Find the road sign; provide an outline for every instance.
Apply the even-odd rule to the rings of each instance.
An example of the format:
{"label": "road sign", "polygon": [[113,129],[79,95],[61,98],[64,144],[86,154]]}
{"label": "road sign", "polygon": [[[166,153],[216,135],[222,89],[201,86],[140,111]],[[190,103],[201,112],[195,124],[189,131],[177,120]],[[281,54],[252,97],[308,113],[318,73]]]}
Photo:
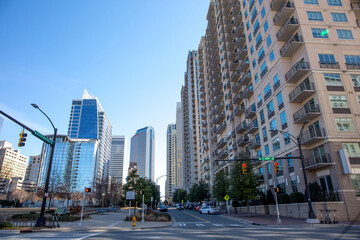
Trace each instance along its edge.
{"label": "road sign", "polygon": [[273,157],[259,157],[258,160],[261,161],[275,160],[275,158]]}
{"label": "road sign", "polygon": [[227,202],[230,198],[227,194],[224,198]]}
{"label": "road sign", "polygon": [[40,133],[36,131],[35,130],[32,134],[40,139],[45,142],[51,145],[53,144],[53,141],[46,137]]}
{"label": "road sign", "polygon": [[133,191],[130,191],[126,192],[126,200],[135,200],[135,192]]}

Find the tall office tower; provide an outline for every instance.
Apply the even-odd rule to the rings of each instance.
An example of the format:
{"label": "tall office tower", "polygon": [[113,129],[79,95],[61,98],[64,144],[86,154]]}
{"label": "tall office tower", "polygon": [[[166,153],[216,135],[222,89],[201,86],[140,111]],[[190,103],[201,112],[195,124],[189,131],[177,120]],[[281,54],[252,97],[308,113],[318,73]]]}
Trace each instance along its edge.
{"label": "tall office tower", "polygon": [[[224,94],[224,108],[219,115],[209,118],[218,126],[216,151],[210,156],[214,159],[228,159],[247,156],[258,157],[262,156],[287,157],[300,155],[298,146],[291,139],[300,135],[307,178],[310,182],[319,184],[326,200],[344,200],[350,219],[355,219],[359,203],[360,189],[360,171],[358,163],[360,158],[359,116],[360,108],[359,84],[360,78],[360,50],[359,46],[360,32],[358,27],[360,11],[357,5],[347,0],[329,0],[325,1],[307,0],[286,1],[282,0],[262,1],[240,1],[223,0],[211,1],[208,13],[208,25],[205,37],[207,50],[213,48],[211,44],[213,38],[217,38],[214,54],[205,55],[208,62],[215,56],[214,62],[219,61],[220,69],[216,70],[219,65],[207,64],[205,72],[214,74],[205,79],[205,86],[219,83],[221,88],[216,95]],[[305,192],[305,186],[300,159],[277,160],[280,171],[275,173],[273,161],[259,163],[254,170],[261,175],[261,189],[265,191],[279,186],[284,193]],[[231,168],[228,163],[215,163],[214,173]],[[222,104],[217,104],[212,107],[207,100],[207,106],[211,112]],[[210,96],[217,89],[211,87],[209,92]],[[219,59],[216,53],[219,48]]]}
{"label": "tall office tower", "polygon": [[112,136],[111,152],[110,165],[109,163],[110,168],[110,172],[111,180],[113,180],[121,184],[122,184],[123,174],[123,169],[125,152],[125,144],[126,140],[125,136],[114,136],[116,135]]}
{"label": "tall office tower", "polygon": [[[150,180],[154,181],[154,155],[155,139],[155,135],[153,127],[149,126],[144,128],[137,130],[136,134],[131,138],[130,161],[130,166],[136,166],[137,170],[137,174],[142,178],[150,179]],[[133,164],[136,163],[136,165]]]}
{"label": "tall office tower", "polygon": [[97,98],[88,94],[85,88],[82,99],[72,101],[72,107],[71,111],[68,132],[69,139],[94,139],[98,140],[98,145],[97,154],[94,165],[95,166],[95,170],[94,182],[100,179],[107,179],[109,175],[109,165],[111,150],[112,126],[101,105]]}
{"label": "tall office tower", "polygon": [[28,164],[26,171],[24,180],[22,185],[22,189],[26,191],[35,191],[38,185],[40,177],[41,163],[41,156],[39,155],[35,156],[30,156]]}
{"label": "tall office tower", "polygon": [[182,98],[182,103],[184,119],[184,154],[185,152],[184,161],[184,187],[188,189],[195,183],[199,183],[201,175],[200,168],[200,137],[199,133],[200,129],[199,114],[199,104],[198,106],[199,91],[197,71],[198,66],[196,58],[197,58],[197,51],[190,51],[188,55],[187,64],[187,69],[185,73],[185,83],[183,87],[181,92]]}
{"label": "tall office tower", "polygon": [[0,194],[6,194],[10,189],[10,185],[14,183],[11,182],[16,182],[16,186],[13,190],[17,189],[21,189],[21,184],[24,179],[27,166],[28,158],[20,153],[20,150],[15,150],[10,142],[4,141],[0,141]]}
{"label": "tall office tower", "polygon": [[182,109],[181,102],[177,102],[176,105],[176,167],[175,165],[177,187],[181,188],[183,185],[183,114]]}
{"label": "tall office tower", "polygon": [[[52,165],[50,184],[61,185],[72,190],[81,191],[86,187],[90,187],[94,188],[97,174],[96,173],[96,165],[97,153],[99,146],[99,141],[95,139],[70,139],[65,135],[57,135]],[[51,149],[48,144],[43,143],[40,162],[42,163],[39,183],[41,187],[45,184]],[[48,138],[52,139],[53,135],[47,135]]]}
{"label": "tall office tower", "polygon": [[177,152],[176,145],[177,147],[176,140],[177,130],[175,124],[169,124],[167,128],[167,155],[166,153],[167,161],[167,176],[166,185],[165,198],[169,199],[170,198],[172,199],[173,193],[175,190],[176,185],[177,187],[177,173],[176,169],[177,163]]}

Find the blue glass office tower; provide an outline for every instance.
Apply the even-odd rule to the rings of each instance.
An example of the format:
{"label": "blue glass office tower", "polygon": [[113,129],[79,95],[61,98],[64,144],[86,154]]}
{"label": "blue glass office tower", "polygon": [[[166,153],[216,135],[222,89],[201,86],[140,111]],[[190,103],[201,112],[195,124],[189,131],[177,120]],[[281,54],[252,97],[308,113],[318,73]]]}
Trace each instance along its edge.
{"label": "blue glass office tower", "polygon": [[150,180],[154,181],[154,150],[155,140],[154,131],[153,127],[150,126],[137,130],[136,134],[131,138],[130,161],[130,166],[136,164],[137,171],[138,175],[142,178],[150,179]]}

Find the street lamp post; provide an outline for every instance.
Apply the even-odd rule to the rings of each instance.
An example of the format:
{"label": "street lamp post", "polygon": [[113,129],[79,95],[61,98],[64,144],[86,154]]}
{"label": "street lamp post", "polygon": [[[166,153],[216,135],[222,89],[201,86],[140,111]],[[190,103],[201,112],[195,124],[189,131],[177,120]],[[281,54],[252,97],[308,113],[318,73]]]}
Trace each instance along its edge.
{"label": "street lamp post", "polygon": [[53,142],[54,143],[50,144],[51,149],[48,167],[47,168],[47,172],[44,190],[44,194],[41,209],[40,216],[39,216],[35,225],[35,227],[41,227],[45,226],[46,220],[44,216],[46,203],[46,199],[48,196],[49,183],[50,181],[51,171],[53,158],[55,146],[57,133],[57,129],[52,122],[48,116],[35,104],[30,104],[35,108],[39,110],[39,111],[45,115],[50,122],[54,130],[53,138]]}
{"label": "street lamp post", "polygon": [[[298,136],[296,137],[288,133],[286,133],[293,142],[298,146],[299,152],[302,168],[304,180],[305,187],[305,191],[307,196],[308,208],[309,208],[308,219],[305,221],[308,223],[319,223],[319,221],[316,217],[316,215],[312,207],[311,199],[310,194],[306,172],[304,164],[304,158],[302,150],[302,145],[303,131],[305,126],[309,121],[308,119],[303,125]],[[284,132],[280,130],[269,130],[272,131],[278,131],[282,134],[284,134]]]}

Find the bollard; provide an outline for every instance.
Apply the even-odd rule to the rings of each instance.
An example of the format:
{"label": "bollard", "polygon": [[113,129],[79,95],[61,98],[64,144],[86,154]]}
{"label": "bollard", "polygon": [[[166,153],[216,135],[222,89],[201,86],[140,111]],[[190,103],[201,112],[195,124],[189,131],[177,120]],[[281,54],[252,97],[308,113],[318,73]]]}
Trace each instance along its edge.
{"label": "bollard", "polygon": [[133,220],[133,225],[131,226],[135,227],[136,225],[136,217],[134,215],[132,222]]}
{"label": "bollard", "polygon": [[338,224],[338,221],[336,219],[336,213],[334,213],[338,210],[334,209],[333,210],[333,224]]}
{"label": "bollard", "polygon": [[328,210],[325,209],[324,212],[325,210],[325,217],[324,224],[327,224],[328,222]]}
{"label": "bollard", "polygon": [[322,216],[323,218],[322,212],[323,214],[323,210],[320,210],[321,213],[320,218],[320,224],[323,224],[324,222]]}

